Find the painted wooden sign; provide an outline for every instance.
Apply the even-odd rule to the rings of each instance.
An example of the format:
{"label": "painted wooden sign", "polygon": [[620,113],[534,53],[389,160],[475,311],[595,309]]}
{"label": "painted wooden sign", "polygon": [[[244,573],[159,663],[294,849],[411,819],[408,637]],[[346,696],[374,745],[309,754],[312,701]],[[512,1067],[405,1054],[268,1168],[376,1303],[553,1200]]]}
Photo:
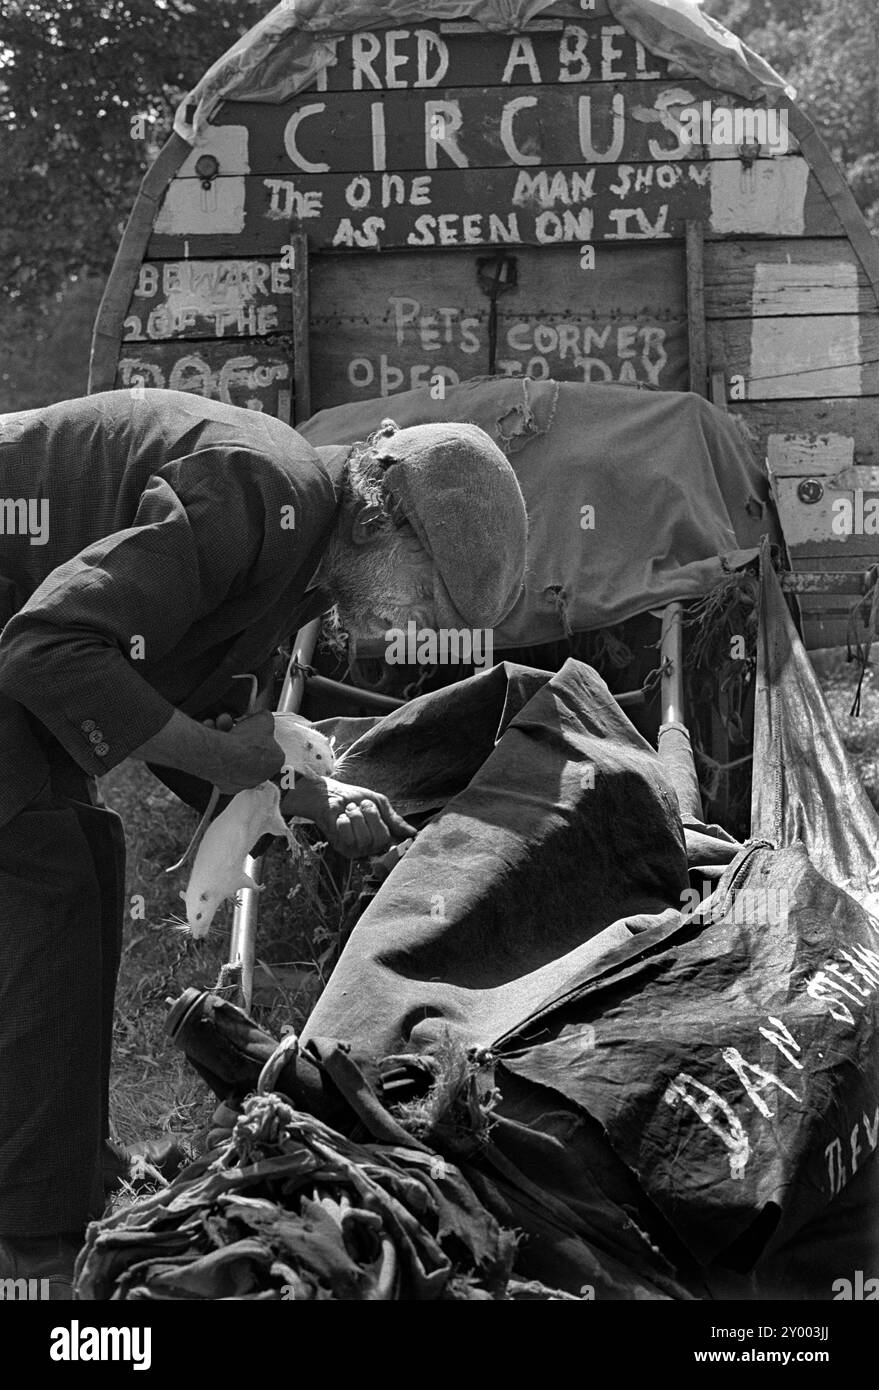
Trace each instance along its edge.
{"label": "painted wooden sign", "polygon": [[[92,390],[116,385],[173,386],[296,419],[322,407],[495,373],[677,390],[690,387],[690,351],[720,399],[739,416],[759,457],[787,442],[832,436],[844,440],[856,466],[879,465],[879,330],[877,253],[848,189],[804,114],[793,106],[760,112],[651,53],[608,13],[604,0],[545,11],[518,33],[490,32],[471,22],[419,22],[334,36],[330,63],[308,89],[283,103],[229,100],[218,110],[197,149],[167,148],[135,213],[96,337]],[[820,543],[800,530],[818,522],[803,511],[798,477],[784,485],[794,556],[819,566],[879,554],[879,539]],[[292,237],[307,245],[309,289],[291,259]],[[699,266],[688,266],[686,236],[701,228]],[[817,633],[815,600],[805,604],[807,636]],[[704,327],[688,322],[688,297],[704,317]],[[503,277],[502,293],[490,294],[492,274]]]}
{"label": "painted wooden sign", "polygon": [[[576,248],[559,248],[552,254],[521,248],[516,256],[517,284],[498,300],[495,369],[499,374],[646,385],[664,389],[683,389],[687,380],[687,330],[682,308],[684,268],[680,248],[652,249],[628,247],[600,278],[581,275]],[[451,258],[440,286],[429,258],[384,255],[377,275],[374,256],[319,257],[312,263],[312,406],[335,404],[340,380],[354,399],[427,385],[438,376],[449,384],[489,370],[489,300],[478,285],[478,265],[469,257]],[[125,328],[126,354],[143,361],[143,345],[197,339],[262,338],[269,347],[292,332],[291,272],[276,261],[238,260],[148,262],[142,267]],[[198,378],[187,351],[180,352],[184,367],[173,371],[174,384]],[[215,379],[225,388],[230,373]]]}
{"label": "painted wooden sign", "polygon": [[154,387],[193,392],[232,404],[289,418],[292,373],[288,353],[281,347],[239,341],[206,345],[198,343],[179,344],[150,342],[125,345],[118,364],[117,386],[148,389]]}
{"label": "painted wooden sign", "polygon": [[191,260],[145,263],[141,266],[130,309],[123,325],[123,342],[213,337],[218,338],[261,338],[280,330],[291,331],[291,274],[279,261],[232,258],[221,260]]}
{"label": "painted wooden sign", "polygon": [[[720,233],[837,235],[841,227],[787,130],[693,78],[669,78],[667,64],[646,52],[620,25],[586,18],[579,24],[551,18],[534,22],[525,35],[488,34],[474,26],[417,26],[341,36],[334,62],[312,87],[285,104],[231,102],[217,117],[209,140],[183,164],[159,212],[150,246],[150,256],[203,255],[210,238],[215,252],[264,255],[281,245],[291,223],[306,233],[314,250],[416,249],[515,244],[545,245],[683,237],[685,221],[696,219]],[[217,175],[205,189],[194,165],[205,153],[217,159]],[[683,115],[712,109],[695,144]],[[720,118],[737,113],[752,120],[724,134]]]}
{"label": "painted wooden sign", "polygon": [[[600,278],[580,272],[577,248],[559,248],[551,253],[522,248],[515,255],[516,285],[497,299],[495,371],[499,374],[684,389],[687,382],[687,333],[683,307],[684,266],[680,248],[648,249],[630,246]],[[490,300],[479,284],[477,260],[467,255],[448,258],[439,284],[429,257],[383,254],[378,276],[374,256],[318,257],[313,266],[312,392],[314,409],[337,403],[340,392],[351,401],[433,385],[440,379],[449,384],[489,372]]]}

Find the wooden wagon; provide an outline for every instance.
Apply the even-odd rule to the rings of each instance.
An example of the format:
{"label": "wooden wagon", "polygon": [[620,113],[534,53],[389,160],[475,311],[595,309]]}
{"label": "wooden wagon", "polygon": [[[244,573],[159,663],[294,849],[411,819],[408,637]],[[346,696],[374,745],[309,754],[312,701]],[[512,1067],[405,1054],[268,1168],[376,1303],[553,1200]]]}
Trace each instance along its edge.
{"label": "wooden wagon", "polygon": [[[772,481],[789,560],[785,585],[798,604],[807,648],[843,644],[879,556],[879,250],[826,146],[780,76],[686,0],[473,0],[415,5],[354,0],[319,5],[293,0],[277,7],[209,71],[179,112],[176,129],[148,173],[129,220],[95,325],[89,389],[168,387],[207,394],[299,424],[326,407],[389,396],[418,387],[440,395],[452,384],[486,374],[696,392],[739,417]],[[302,642],[285,700],[301,694],[301,670],[311,659],[313,633]],[[716,720],[708,735],[716,762],[737,761]]]}
{"label": "wooden wagon", "polygon": [[[394,6],[351,0],[346,5],[281,4],[208,72],[148,175],[131,215],[95,326],[90,390],[138,383],[197,391],[298,421],[327,406],[492,372],[698,391],[742,417],[773,474],[792,566],[800,571],[805,641],[810,648],[844,642],[848,600],[830,574],[868,570],[879,549],[871,500],[879,494],[875,437],[879,416],[879,249],[819,134],[774,74],[693,7],[650,0],[571,0],[408,5],[400,22]],[[681,117],[692,110],[714,119],[692,130]]]}

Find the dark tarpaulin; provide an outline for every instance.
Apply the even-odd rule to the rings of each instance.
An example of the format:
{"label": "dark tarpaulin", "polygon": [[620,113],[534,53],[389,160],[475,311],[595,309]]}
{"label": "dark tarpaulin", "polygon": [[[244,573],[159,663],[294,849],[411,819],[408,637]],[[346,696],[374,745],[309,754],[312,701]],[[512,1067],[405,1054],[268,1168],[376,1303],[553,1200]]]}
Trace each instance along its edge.
{"label": "dark tarpaulin", "polygon": [[[539,1016],[499,1045],[503,1068],[582,1105],[602,1124],[614,1149],[703,1268],[726,1267],[745,1272],[828,1206],[839,1184],[836,1148],[846,1162],[853,1130],[865,1162],[876,1139],[876,1028],[868,1001],[879,983],[879,938],[863,910],[819,875],[800,846],[777,851],[756,843],[732,865],[704,913],[651,947],[620,951],[620,960],[561,1007]],[[834,987],[834,965],[842,969],[847,991]],[[519,1045],[520,1054],[507,1059],[507,1049]]]}
{"label": "dark tarpaulin", "polygon": [[439,402],[424,388],[325,409],[298,426],[299,433],[329,462],[337,461],[341,448],[368,437],[389,415],[402,428],[429,422],[471,421],[487,432],[507,456],[521,488],[529,518],[528,556],[523,594],[493,633],[494,650],[521,648],[612,625],[674,602],[701,598],[746,556],[754,556],[764,534],[775,539],[777,525],[766,478],[734,418],[694,393],[522,378],[475,378],[450,387]]}
{"label": "dark tarpaulin", "polygon": [[338,775],[388,793],[406,814],[429,801],[446,803],[393,873],[359,924],[308,1024],[310,1034],[368,1039],[381,1052],[429,1045],[448,1024],[460,1027],[468,1042],[488,1046],[558,988],[566,989],[590,966],[596,950],[594,938],[610,929],[601,946],[626,939],[656,918],[677,922],[687,871],[686,846],[675,799],[655,751],[634,729],[594,671],[572,659],[554,676],[506,663],[394,712],[349,750]]}
{"label": "dark tarpaulin", "polygon": [[[555,676],[506,665],[429,696],[368,729],[351,747],[344,775],[386,791],[411,810],[444,802],[360,919],[306,1028],[305,1041],[341,1040],[365,1062],[398,1053],[435,1053],[448,1033],[488,1052],[501,1099],[489,1140],[464,1170],[491,1209],[527,1232],[520,1258],[524,1272],[574,1290],[589,1280],[603,1297],[803,1296],[795,1251],[852,1177],[858,1179],[837,1204],[863,1232],[863,1203],[856,1198],[879,1131],[874,993],[879,977],[879,939],[872,917],[813,866],[802,844],[738,846],[682,823],[657,753],[640,738],[592,670],[572,660]],[[773,687],[776,719],[800,708],[804,685],[796,635],[780,627],[789,649]],[[688,875],[736,856],[711,900],[688,918],[681,910]],[[830,1297],[831,1272],[813,1269],[811,1297]],[[830,715],[813,705],[812,739],[821,748]]]}

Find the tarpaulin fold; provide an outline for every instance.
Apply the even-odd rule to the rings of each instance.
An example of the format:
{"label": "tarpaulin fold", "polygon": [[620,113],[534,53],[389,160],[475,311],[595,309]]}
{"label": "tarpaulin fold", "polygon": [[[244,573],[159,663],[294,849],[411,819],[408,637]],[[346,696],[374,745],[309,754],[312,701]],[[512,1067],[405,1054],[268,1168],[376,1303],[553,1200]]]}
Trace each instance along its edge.
{"label": "tarpaulin fold", "polygon": [[[738,1278],[743,1296],[802,1296],[778,1265],[784,1250],[801,1246],[878,1144],[876,991],[879,980],[879,931],[867,911],[811,863],[805,845],[754,840],[742,849],[706,827],[684,827],[657,754],[637,734],[591,670],[570,660],[556,676],[507,668],[516,711],[500,730],[500,674],[490,672],[457,686],[439,745],[424,759],[427,782],[465,724],[468,699],[499,734],[480,767],[425,828],[361,917],[305,1030],[304,1039],[339,1039],[365,1062],[394,1053],[435,1054],[449,1036],[489,1054],[500,1097],[489,1142],[466,1170],[474,1188],[495,1212],[512,1209],[527,1236],[520,1253],[522,1272],[572,1288],[588,1263],[606,1298],[698,1296]],[[393,729],[360,738],[361,763],[385,790],[395,784]],[[682,910],[689,872],[734,856],[717,890],[693,912]],[[447,691],[425,697],[435,721]],[[863,1218],[847,1249],[862,1255]],[[786,661],[786,679],[798,681],[798,660]],[[382,755],[370,764],[369,737],[377,738]],[[490,715],[483,704],[491,687],[497,700]],[[542,1192],[551,1215],[541,1214],[535,1192]],[[420,700],[405,715],[417,727]]]}
{"label": "tarpaulin fold", "polygon": [[800,641],[776,574],[764,549],[761,559],[760,611],[755,706],[754,765],[757,771],[752,784],[752,832],[780,844],[803,843],[817,869],[833,882],[847,889],[872,912],[879,910],[879,819],[847,754],[810,661]]}
{"label": "tarpaulin fold", "polygon": [[[433,694],[388,718],[374,737],[381,747],[381,763],[367,747],[342,764],[344,778],[364,780],[391,796],[396,779],[410,777],[415,766],[428,784],[456,762],[456,745],[474,737],[466,709],[495,694],[495,709],[481,718],[499,733],[495,747],[483,747],[481,765],[423,831],[359,921],[327,988],[309,1020],[308,1033],[350,1039],[367,1037],[377,1054],[428,1046],[439,1030],[461,1028],[468,1043],[488,1045],[523,1018],[535,998],[542,1000],[589,970],[598,939],[626,940],[656,919],[679,921],[681,897],[688,884],[686,844],[675,797],[656,752],[633,728],[594,670],[570,659],[558,673],[528,673],[509,664]],[[416,763],[411,740],[395,736],[403,719],[417,723],[422,703],[446,715],[441,741],[426,739]],[[520,705],[525,690],[542,674],[540,686]],[[502,690],[498,678],[509,670],[509,685]]]}

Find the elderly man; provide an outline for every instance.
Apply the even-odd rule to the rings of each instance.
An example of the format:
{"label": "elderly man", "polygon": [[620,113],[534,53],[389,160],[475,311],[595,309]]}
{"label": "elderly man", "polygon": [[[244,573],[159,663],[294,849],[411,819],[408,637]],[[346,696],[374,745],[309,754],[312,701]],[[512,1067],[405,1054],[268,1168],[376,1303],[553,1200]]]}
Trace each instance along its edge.
{"label": "elderly man", "polygon": [[[396,432],[392,424],[355,449],[315,451],[293,430],[273,418],[181,393],[117,391],[0,418],[0,878],[0,1277],[48,1277],[55,1297],[69,1297],[70,1269],[86,1220],[100,1211],[107,1136],[110,1044],[124,897],[124,844],[120,821],[95,795],[95,780],[129,756],[148,761],[169,778],[188,774],[231,794],[277,775],[284,761],[267,712],[231,723],[216,716],[241,704],[241,687],[232,676],[264,669],[284,638],[335,604],[338,624],[354,638],[373,638],[414,618],[423,627],[491,628],[512,608],[522,585],[526,530],[524,506],[512,469],[488,436],[472,425],[429,425]],[[412,831],[380,794],[329,781],[297,784],[283,799],[283,813],[312,819],[332,845],[351,858],[379,853]]]}

